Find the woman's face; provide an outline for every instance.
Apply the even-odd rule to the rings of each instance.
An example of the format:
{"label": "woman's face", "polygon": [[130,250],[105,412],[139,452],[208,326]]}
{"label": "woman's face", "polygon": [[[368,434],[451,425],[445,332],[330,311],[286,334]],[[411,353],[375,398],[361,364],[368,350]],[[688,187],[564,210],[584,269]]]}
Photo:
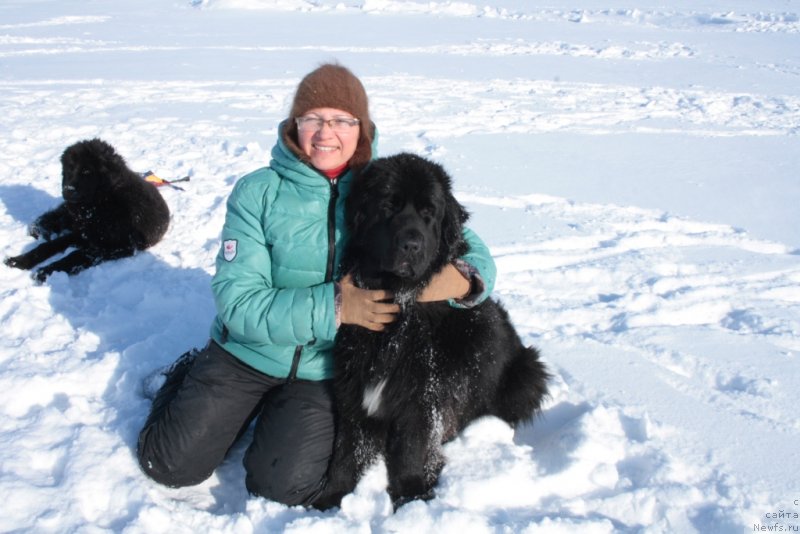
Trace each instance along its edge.
{"label": "woman's face", "polygon": [[357,124],[345,129],[331,127],[330,119],[355,119],[351,114],[342,110],[333,108],[314,108],[307,112],[301,117],[323,119],[322,127],[318,129],[312,125],[314,121],[306,121],[308,126],[298,127],[298,140],[300,148],[309,158],[312,165],[317,169],[323,171],[334,169],[342,166],[352,158],[358,143],[360,126]]}

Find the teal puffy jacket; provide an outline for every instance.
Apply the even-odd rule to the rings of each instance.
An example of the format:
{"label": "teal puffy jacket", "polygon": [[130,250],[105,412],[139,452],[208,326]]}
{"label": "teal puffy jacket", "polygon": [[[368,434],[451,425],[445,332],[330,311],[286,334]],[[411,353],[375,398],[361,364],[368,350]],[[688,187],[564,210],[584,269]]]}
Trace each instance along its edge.
{"label": "teal puffy jacket", "polygon": [[[216,260],[216,273],[211,283],[218,314],[211,329],[211,337],[229,352],[253,368],[271,376],[281,378],[291,376],[308,380],[320,380],[333,377],[332,351],[336,328],[334,281],[345,238],[344,205],[352,178],[350,170],[334,183],[300,160],[288,149],[279,136],[269,166],[250,173],[237,182],[228,200],[226,218],[221,237],[222,246]],[[462,259],[477,270],[484,283],[484,292],[475,301],[479,302],[486,298],[494,286],[495,266],[489,250],[473,231],[466,229],[464,233],[470,250]]]}

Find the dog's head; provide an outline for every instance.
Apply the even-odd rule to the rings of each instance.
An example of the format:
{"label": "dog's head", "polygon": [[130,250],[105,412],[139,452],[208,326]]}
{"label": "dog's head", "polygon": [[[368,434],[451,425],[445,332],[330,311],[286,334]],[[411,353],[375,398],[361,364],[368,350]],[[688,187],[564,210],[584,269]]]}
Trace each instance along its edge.
{"label": "dog's head", "polygon": [[123,159],[116,153],[111,145],[99,139],[81,141],[70,146],[65,150],[61,157],[62,169],[62,197],[67,204],[73,204],[87,202],[94,198],[98,192],[106,189],[115,177],[119,175],[120,171],[127,168]]}
{"label": "dog's head", "polygon": [[440,165],[413,154],[404,153],[375,160],[353,181],[346,208],[346,217],[350,238],[343,265],[343,271],[353,271],[360,278],[380,287],[397,291],[418,289],[425,285],[434,273],[466,251],[461,230],[469,215],[452,194],[450,177]]}

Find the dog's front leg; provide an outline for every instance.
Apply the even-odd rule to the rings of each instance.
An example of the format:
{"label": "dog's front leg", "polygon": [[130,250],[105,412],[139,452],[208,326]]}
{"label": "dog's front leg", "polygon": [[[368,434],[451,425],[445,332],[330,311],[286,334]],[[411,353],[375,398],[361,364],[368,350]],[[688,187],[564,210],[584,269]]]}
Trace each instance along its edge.
{"label": "dog's front leg", "polygon": [[79,239],[75,234],[69,233],[52,240],[42,243],[26,253],[17,256],[6,258],[5,262],[6,266],[27,270],[32,268],[53,255],[57,254],[78,243]]}
{"label": "dog's front leg", "polygon": [[421,423],[421,417],[415,424],[403,425],[397,424],[393,427],[387,442],[386,460],[389,483],[388,490],[395,509],[413,500],[431,500],[434,496],[434,488],[444,464],[440,445],[434,434],[432,425],[428,421]]}
{"label": "dog's front leg", "polygon": [[55,236],[64,232],[71,228],[72,224],[72,217],[67,209],[66,205],[63,203],[54,209],[44,213],[33,222],[29,228],[29,235],[37,238],[42,237],[43,239],[50,240]]}
{"label": "dog's front leg", "polygon": [[318,509],[323,510],[340,506],[342,498],[354,490],[360,477],[377,455],[374,443],[366,437],[365,433],[359,430],[359,424],[351,420],[339,419],[337,423],[337,431],[334,450],[328,469],[324,488],[318,497],[314,499],[313,506]]}
{"label": "dog's front leg", "polygon": [[100,262],[100,259],[84,248],[79,248],[66,256],[43,267],[37,270],[34,277],[39,283],[43,282],[52,273],[58,271],[63,271],[70,275],[76,274],[81,271]]}
{"label": "dog's front leg", "polygon": [[[76,274],[87,268],[106,261],[115,260],[131,256],[135,253],[135,249],[131,246],[124,246],[110,249],[104,249],[96,247],[87,248],[81,247],[63,258],[48,265],[38,270],[34,276],[37,281],[42,282],[51,274],[56,271],[63,271],[70,275]],[[86,244],[82,239],[77,245]]]}

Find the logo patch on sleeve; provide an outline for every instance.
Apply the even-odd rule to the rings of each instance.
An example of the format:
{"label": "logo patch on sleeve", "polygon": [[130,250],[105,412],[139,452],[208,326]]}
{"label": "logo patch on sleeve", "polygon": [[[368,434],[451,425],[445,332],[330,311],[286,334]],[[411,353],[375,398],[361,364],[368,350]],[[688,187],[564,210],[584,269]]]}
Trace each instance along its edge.
{"label": "logo patch on sleeve", "polygon": [[234,260],[237,254],[237,248],[238,242],[234,239],[229,240],[225,240],[223,243],[223,256],[226,261],[230,262]]}

